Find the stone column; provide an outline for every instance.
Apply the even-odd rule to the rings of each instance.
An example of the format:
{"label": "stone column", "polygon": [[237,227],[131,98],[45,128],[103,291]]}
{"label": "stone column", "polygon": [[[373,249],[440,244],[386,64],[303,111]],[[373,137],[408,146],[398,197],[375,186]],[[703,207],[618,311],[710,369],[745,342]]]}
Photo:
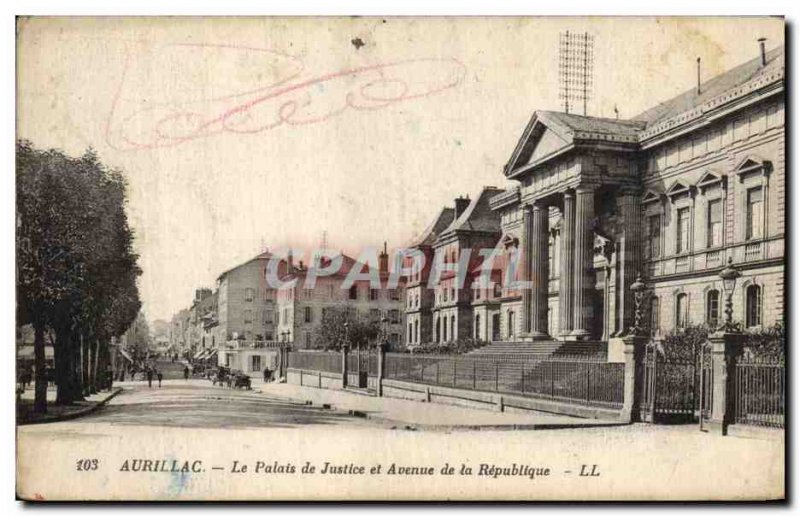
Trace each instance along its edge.
{"label": "stone column", "polygon": [[[522,236],[520,244],[521,259],[520,278],[522,282],[530,281],[531,277],[531,269],[533,222],[532,209],[530,205],[523,206],[522,232]],[[531,330],[531,305],[532,301],[531,296],[531,289],[524,288],[522,294],[522,333],[527,335]]]}
{"label": "stone column", "polygon": [[575,226],[575,241],[573,289],[573,330],[570,335],[575,339],[589,339],[592,321],[592,313],[593,265],[594,232],[592,225],[594,217],[594,187],[581,185],[576,189]]}
{"label": "stone column", "polygon": [[741,353],[741,345],[743,334],[718,332],[709,336],[712,354],[712,399],[711,414],[709,425],[711,431],[723,435],[727,435],[729,425],[733,424],[735,420],[735,379],[736,363]]}
{"label": "stone column", "polygon": [[567,190],[563,196],[563,202],[561,240],[560,263],[559,296],[559,333],[563,336],[569,335],[573,328],[573,259],[574,253],[575,195],[572,190]]}
{"label": "stone column", "polygon": [[544,340],[549,339],[547,314],[548,308],[548,218],[548,208],[541,200],[534,203],[532,214],[531,263],[531,287],[530,291],[531,307],[529,314],[531,325],[530,335],[534,339]]}
{"label": "stone column", "polygon": [[629,288],[634,282],[640,271],[642,246],[642,219],[638,192],[628,189],[621,192],[619,202],[624,222],[624,239],[621,247],[620,266],[620,277],[619,285],[620,289],[618,315],[618,334],[624,333],[633,326],[635,306],[633,295]]}

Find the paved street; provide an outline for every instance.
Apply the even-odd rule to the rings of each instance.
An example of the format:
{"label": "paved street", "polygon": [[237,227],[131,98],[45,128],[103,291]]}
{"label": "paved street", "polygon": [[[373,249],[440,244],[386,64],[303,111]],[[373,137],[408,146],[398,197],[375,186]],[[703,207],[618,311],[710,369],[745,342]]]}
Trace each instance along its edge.
{"label": "paved street", "polygon": [[100,411],[81,420],[80,424],[90,425],[100,423],[108,423],[130,425],[212,428],[277,427],[299,425],[327,425],[359,422],[355,419],[332,411],[283,400],[271,399],[255,392],[212,385],[209,380],[193,379],[188,381],[180,380],[164,380],[160,389],[156,380],[149,389],[146,381],[118,382],[114,385],[125,387],[125,392],[110,401],[108,405]]}
{"label": "paved street", "polygon": [[[259,499],[263,498],[304,499],[336,498],[344,495],[374,497],[384,489],[386,480],[394,483],[393,497],[418,499],[436,496],[444,490],[461,492],[467,497],[491,497],[499,481],[488,476],[418,477],[400,479],[381,475],[354,479],[344,476],[301,476],[300,467],[307,462],[322,468],[325,463],[336,464],[431,466],[438,470],[444,466],[520,463],[552,468],[553,477],[531,480],[526,477],[505,479],[502,484],[521,498],[545,499],[573,497],[577,491],[586,499],[638,497],[643,491],[654,498],[702,498],[712,486],[720,498],[774,497],[782,494],[784,444],[782,440],[725,438],[697,431],[697,427],[640,425],[549,430],[430,431],[384,421],[351,417],[341,412],[274,399],[271,392],[239,391],[213,386],[206,380],[167,380],[161,388],[148,388],[146,382],[124,382],[126,390],[94,414],[76,420],[18,427],[19,483],[25,496],[55,499],[112,498],[122,496],[127,499]],[[203,472],[184,475],[154,472],[134,474],[124,472],[124,462],[135,459],[159,461],[201,461]],[[295,474],[252,474],[256,461],[269,465],[293,465]],[[76,473],[76,461],[98,459],[97,471]],[[590,478],[578,476],[582,468],[596,465],[602,476]],[[236,475],[234,462],[250,465],[251,472]],[[657,469],[660,482],[647,481]],[[57,474],[61,482],[47,481]],[[725,470],[724,483],[717,475]],[[424,404],[429,409],[446,407]]]}

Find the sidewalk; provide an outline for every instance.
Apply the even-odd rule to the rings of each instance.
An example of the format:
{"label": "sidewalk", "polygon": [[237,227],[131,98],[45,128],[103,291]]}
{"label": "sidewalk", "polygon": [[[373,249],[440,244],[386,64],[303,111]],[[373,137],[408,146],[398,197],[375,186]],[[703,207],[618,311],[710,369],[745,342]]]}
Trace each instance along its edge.
{"label": "sidewalk", "polygon": [[115,387],[110,391],[103,391],[86,397],[85,401],[80,401],[70,405],[53,405],[56,398],[56,388],[49,388],[47,394],[48,405],[46,414],[37,414],[33,412],[33,401],[34,393],[32,388],[27,389],[17,404],[17,425],[47,423],[61,421],[77,418],[93,412],[101,407],[118,394],[124,390],[120,387]]}
{"label": "sidewalk", "polygon": [[382,397],[376,397],[345,391],[322,389],[283,383],[264,383],[262,379],[253,378],[253,389],[272,398],[302,402],[310,402],[314,405],[330,405],[332,409],[348,412],[358,416],[404,427],[434,429],[481,430],[577,428],[620,425],[619,421],[608,421],[582,418],[539,412],[499,412],[448,405]]}

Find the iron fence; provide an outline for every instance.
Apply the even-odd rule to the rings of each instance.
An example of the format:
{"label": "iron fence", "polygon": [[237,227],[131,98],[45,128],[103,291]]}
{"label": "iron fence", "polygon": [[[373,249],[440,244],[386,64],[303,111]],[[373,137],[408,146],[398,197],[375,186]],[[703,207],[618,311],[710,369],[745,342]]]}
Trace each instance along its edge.
{"label": "iron fence", "polygon": [[291,368],[334,373],[341,373],[342,363],[341,353],[337,352],[313,351],[304,351],[300,352],[288,352],[288,367]]}
{"label": "iron fence", "polygon": [[445,355],[421,355],[387,354],[385,378],[442,386],[512,394],[617,408],[621,408],[623,401],[624,363],[607,363],[604,356],[563,356],[512,362],[477,356],[468,358]]}
{"label": "iron fence", "polygon": [[736,423],[780,428],[784,428],[785,414],[785,364],[781,357],[741,357],[736,365],[734,383],[735,405],[735,419]]}

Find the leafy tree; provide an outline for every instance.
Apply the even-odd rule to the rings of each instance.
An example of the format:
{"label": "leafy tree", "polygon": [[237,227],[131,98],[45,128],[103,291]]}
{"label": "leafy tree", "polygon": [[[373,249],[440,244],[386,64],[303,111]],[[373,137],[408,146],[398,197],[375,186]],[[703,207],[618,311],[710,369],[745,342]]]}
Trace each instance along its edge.
{"label": "leafy tree", "polygon": [[365,349],[375,345],[380,335],[380,322],[363,317],[359,317],[355,311],[337,307],[328,307],[323,312],[322,320],[315,330],[314,339],[315,347],[327,350],[341,350],[345,342],[351,348],[360,348]]}
{"label": "leafy tree", "polygon": [[56,336],[54,344],[58,403],[70,403],[97,388],[97,373],[101,356],[108,356],[108,340],[123,333],[134,319],[140,308],[136,279],[141,272],[136,264],[137,257],[132,250],[133,235],[128,225],[124,207],[126,185],[121,173],[106,168],[91,149],[80,158],[71,158],[56,150],[43,151],[35,149],[30,142],[18,141],[17,146],[16,181],[17,197],[17,272],[18,324],[32,324],[34,331],[34,351],[36,372],[34,409],[41,412],[46,410],[46,380],[44,376],[44,330],[50,328]]}

